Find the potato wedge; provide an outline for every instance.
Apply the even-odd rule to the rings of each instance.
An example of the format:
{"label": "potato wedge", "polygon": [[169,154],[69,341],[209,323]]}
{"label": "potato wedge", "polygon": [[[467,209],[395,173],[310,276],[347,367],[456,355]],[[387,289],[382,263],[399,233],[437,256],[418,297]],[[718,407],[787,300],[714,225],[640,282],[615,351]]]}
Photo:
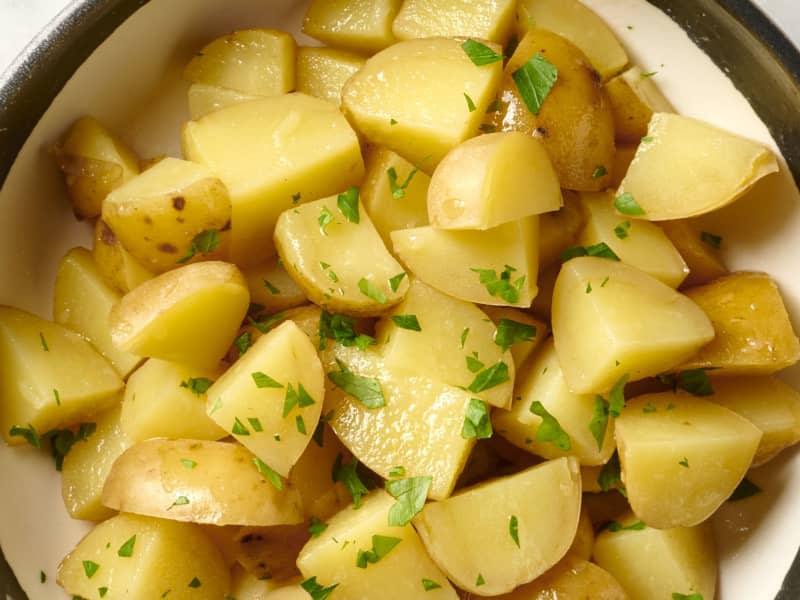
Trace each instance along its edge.
{"label": "potato wedge", "polygon": [[258,99],[259,96],[252,95],[214,85],[210,85],[202,83],[193,83],[187,92],[190,118],[193,120],[197,120],[208,114],[229,106],[242,102]]}
{"label": "potato wedge", "polygon": [[540,214],[539,255],[539,265],[540,271],[557,264],[560,268],[560,257],[563,251],[575,244],[577,237],[585,225],[587,216],[577,193],[567,190],[562,191],[564,206],[558,211]]}
{"label": "potato wedge", "polygon": [[390,45],[395,41],[391,28],[392,22],[400,8],[401,0],[312,0],[306,12],[302,28],[303,33],[328,45],[369,53],[374,53]]}
{"label": "potato wedge", "polygon": [[130,291],[142,283],[153,278],[154,274],[141,265],[122,245],[111,229],[102,219],[98,219],[95,224],[92,251],[92,255],[99,271],[109,285],[124,294]]}
{"label": "potato wedge", "polygon": [[242,269],[242,273],[246,281],[250,294],[251,304],[257,304],[260,308],[257,312],[272,314],[302,305],[308,302],[302,290],[289,275],[277,257],[273,257],[259,265]]}
{"label": "potato wedge", "polygon": [[267,471],[249,451],[235,443],[195,440],[169,440],[162,437],[138,442],[123,453],[115,462],[104,486],[102,500],[104,505],[119,511],[173,520],[218,525],[284,525],[300,523],[303,519],[299,496],[294,488],[275,473]]}
{"label": "potato wedge", "polygon": [[723,263],[715,246],[716,238],[705,235],[700,231],[688,220],[676,220],[674,221],[663,221],[658,224],[681,255],[689,268],[689,274],[683,283],[683,287],[692,287],[708,283],[717,278],[728,274],[728,270]]}
{"label": "potato wedge", "polygon": [[653,221],[687,218],[703,214],[720,208],[738,199],[760,179],[779,170],[776,158],[770,150],[760,144],[691,118],[667,113],[655,113],[650,121],[646,138],[642,142],[618,190],[619,194],[631,194],[643,212],[642,218]]}
{"label": "potato wedge", "polygon": [[491,41],[504,46],[510,36],[515,15],[515,2],[511,0],[456,0],[405,0],[392,25],[392,30],[397,39],[403,40],[441,36],[466,36]]}
{"label": "potato wedge", "polygon": [[[480,309],[499,327],[502,321],[510,321],[514,323],[506,323],[502,326],[513,335],[515,334],[519,337],[513,337],[514,341],[510,348],[516,369],[520,369],[530,355],[535,352],[548,337],[550,329],[548,324],[521,310],[507,307],[493,306],[485,306]],[[499,341],[497,333],[495,333],[495,342]],[[527,329],[519,325],[530,327],[534,330]],[[530,334],[529,338],[525,338],[526,334]],[[501,334],[501,339],[505,334]]]}
{"label": "potato wedge", "polygon": [[614,117],[615,136],[618,142],[638,144],[642,137],[646,136],[649,122],[654,112],[660,112],[671,113],[676,111],[653,81],[654,73],[645,73],[639,66],[634,66],[607,82],[605,88]]}
{"label": "potato wedge", "polygon": [[338,106],[341,104],[341,97],[343,86],[349,78],[364,66],[366,58],[359,54],[330,48],[310,47],[300,47],[297,51],[296,80],[296,88],[298,92],[329,101]]}

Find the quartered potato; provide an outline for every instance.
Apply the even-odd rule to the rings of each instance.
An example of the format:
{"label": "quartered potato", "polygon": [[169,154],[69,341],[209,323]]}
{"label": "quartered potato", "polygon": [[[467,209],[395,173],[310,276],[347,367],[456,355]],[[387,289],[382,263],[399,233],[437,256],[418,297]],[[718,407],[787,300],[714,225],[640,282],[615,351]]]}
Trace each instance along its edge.
{"label": "quartered potato", "polygon": [[392,22],[400,8],[401,0],[312,0],[305,15],[302,31],[307,35],[333,47],[340,47],[367,53],[374,53],[392,44],[395,40],[391,30]]}
{"label": "quartered potato", "polygon": [[242,102],[258,99],[261,96],[257,96],[226,88],[202,83],[192,83],[187,91],[190,119],[197,120],[208,114],[229,106]]}
{"label": "quartered potato", "polygon": [[258,305],[258,312],[271,314],[300,306],[308,302],[302,290],[289,275],[278,257],[272,257],[262,264],[241,269],[249,290],[251,303]]}
{"label": "quartered potato", "polygon": [[562,252],[575,245],[577,237],[582,230],[586,221],[587,216],[578,194],[567,190],[563,190],[564,205],[557,211],[540,214],[539,241],[539,268],[543,271],[549,267],[556,266],[560,267]]}
{"label": "quartered potato", "polygon": [[297,91],[302,93],[329,101],[338,106],[341,102],[341,95],[344,84],[349,78],[364,66],[366,58],[359,54],[331,48],[309,47],[301,47],[297,49],[296,86]]}
{"label": "quartered potato", "polygon": [[712,233],[701,231],[688,220],[677,220],[673,221],[663,221],[658,224],[679,252],[689,269],[689,273],[683,283],[684,288],[701,285],[728,274],[728,270],[720,258],[717,246],[721,243],[720,239]]}
{"label": "quartered potato", "polygon": [[654,112],[671,113],[675,110],[652,79],[656,73],[645,73],[639,66],[634,66],[607,82],[605,88],[614,116],[615,135],[618,142],[638,144],[642,137],[646,136],[649,122]]}
{"label": "quartered potato", "polygon": [[154,274],[139,263],[122,245],[112,230],[102,219],[98,219],[95,224],[92,255],[99,271],[108,284],[124,294],[130,291],[142,283],[153,278]]}
{"label": "quartered potato", "polygon": [[485,306],[481,308],[500,330],[496,332],[494,338],[496,344],[504,345],[504,339],[512,343],[510,349],[517,371],[524,364],[527,359],[547,338],[549,334],[549,325],[523,310],[499,306]]}
{"label": "quartered potato", "polygon": [[510,36],[515,15],[515,0],[406,0],[394,21],[392,27],[394,35],[401,40],[442,36],[470,36],[504,45]]}

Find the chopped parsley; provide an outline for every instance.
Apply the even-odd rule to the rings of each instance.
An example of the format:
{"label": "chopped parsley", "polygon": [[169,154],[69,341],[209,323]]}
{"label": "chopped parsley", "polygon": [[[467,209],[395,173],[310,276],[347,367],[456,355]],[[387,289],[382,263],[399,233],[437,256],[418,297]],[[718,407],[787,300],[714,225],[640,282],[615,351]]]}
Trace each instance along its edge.
{"label": "chopped parsley", "polygon": [[560,258],[562,263],[566,262],[576,257],[589,256],[604,258],[612,260],[619,261],[620,259],[606,243],[602,242],[594,245],[585,247],[581,246],[575,246],[568,248],[561,253]]}
{"label": "chopped parsley", "polygon": [[591,175],[592,179],[598,179],[605,176],[608,172],[605,166],[601,165],[598,165],[595,169]]}
{"label": "chopped parsley", "polygon": [[680,388],[696,396],[710,396],[715,394],[709,378],[705,369],[693,369],[679,372],[678,377],[678,384]]}
{"label": "chopped parsley", "polygon": [[117,553],[119,557],[132,557],[136,541],[136,535],[134,535],[131,537],[120,546]]}
{"label": "chopped parsley", "polygon": [[615,451],[607,463],[602,468],[597,478],[597,482],[602,491],[606,492],[616,487],[624,497],[626,494],[621,477],[621,470],[618,452]]}
{"label": "chopped parsley", "polygon": [[462,438],[467,439],[475,438],[480,439],[487,439],[491,437],[493,433],[488,407],[485,402],[475,398],[471,398],[467,406],[465,417],[461,433]]}
{"label": "chopped parsley", "polygon": [[362,294],[379,303],[380,304],[385,304],[387,300],[386,296],[372,281],[365,278],[361,278],[358,283],[358,287]]}
{"label": "chopped parsley", "polygon": [[32,425],[28,425],[28,427],[12,426],[9,432],[9,437],[23,437],[27,443],[36,448],[40,448],[41,445],[39,437],[35,429]]}
{"label": "chopped parsley", "polygon": [[61,402],[60,395],[57,389],[52,389],[55,401],[57,406],[61,406]]}
{"label": "chopped parsley", "polygon": [[486,390],[504,383],[510,381],[508,366],[505,362],[500,361],[477,374],[473,382],[469,385],[468,390],[474,393],[479,393]]}
{"label": "chopped parsley", "polygon": [[679,593],[672,593],[672,600],[703,600],[703,596],[698,593],[694,593],[687,595]]}
{"label": "chopped parsley", "polygon": [[387,168],[387,175],[393,200],[399,200],[405,197],[406,191],[412,180],[419,170],[419,166],[414,166],[407,176],[405,180],[402,184],[398,185],[398,176],[394,167]]}
{"label": "chopped parsley", "polygon": [[82,563],[85,574],[87,578],[91,579],[96,573],[99,570],[100,566],[99,564],[90,560],[83,560]]}
{"label": "chopped parsley", "polygon": [[319,215],[318,220],[320,231],[323,235],[327,235],[327,226],[334,221],[334,216],[327,207],[323,206]]}
{"label": "chopped parsley", "polygon": [[592,292],[592,289],[591,282],[587,282],[586,288],[585,289],[585,293],[588,294]]}
{"label": "chopped parsley", "polygon": [[100,598],[104,598],[108,591],[108,587],[104,586],[98,588],[98,591]]}
{"label": "chopped parsley", "polygon": [[477,373],[486,366],[477,357],[477,353],[473,353],[473,356],[466,356],[466,365],[468,370],[473,373]]}
{"label": "chopped parsley", "polygon": [[197,234],[192,240],[186,254],[175,262],[181,264],[186,263],[198,253],[207,253],[212,252],[220,245],[221,241],[220,236],[218,231],[214,229],[209,229]]}
{"label": "chopped parsley", "polygon": [[342,362],[337,359],[337,363],[341,371],[328,373],[328,377],[335,385],[346,393],[354,397],[365,406],[370,409],[375,409],[383,407],[386,403],[383,394],[380,382],[378,379],[360,376],[355,374],[346,367]]}
{"label": "chopped parsley", "polygon": [[738,485],[737,487],[728,499],[729,502],[738,501],[752,496],[762,492],[762,488],[746,478],[744,478]]}
{"label": "chopped parsley", "polygon": [[625,221],[618,224],[614,229],[614,233],[618,239],[623,240],[629,237],[629,230],[631,225],[630,221]]}
{"label": "chopped parsley", "polygon": [[625,373],[616,382],[609,393],[609,411],[611,415],[616,418],[620,416],[621,412],[625,406],[625,401],[624,390],[629,378],[629,374]]}
{"label": "chopped parsley", "polygon": [[571,447],[571,441],[569,436],[560,425],[558,421],[552,414],[548,412],[540,401],[533,401],[529,408],[530,412],[543,419],[536,432],[536,440],[542,442],[551,443],[559,449],[565,452],[569,451]]}
{"label": "chopped parsley", "polygon": [[197,588],[201,587],[202,584],[200,580],[196,577],[195,577],[189,582],[188,587],[193,588]]}
{"label": "chopped parsley", "polygon": [[405,467],[401,466],[395,466],[390,470],[389,475],[390,478],[402,477],[404,476],[406,472]]}
{"label": "chopped parsley", "polygon": [[636,201],[632,194],[625,192],[616,197],[614,205],[618,211],[623,214],[633,216],[640,216],[646,213]]}
{"label": "chopped parsley", "polygon": [[249,332],[245,331],[234,340],[234,345],[236,348],[240,357],[245,354],[252,344],[251,336]]}
{"label": "chopped parsley", "polygon": [[40,339],[40,343],[44,352],[49,352],[49,348],[44,336],[42,332],[40,332],[39,335]]}
{"label": "chopped parsley", "polygon": [[299,433],[303,435],[307,435],[305,423],[302,415],[296,415],[295,420],[296,424],[296,428]]}
{"label": "chopped parsley", "polygon": [[280,295],[280,289],[273,285],[270,281],[266,279],[262,279],[264,285],[271,295]]}
{"label": "chopped parsley", "polygon": [[481,586],[485,584],[485,580],[482,574],[478,574],[476,581],[476,586]]}
{"label": "chopped parsley", "polygon": [[283,491],[283,482],[280,474],[270,467],[258,457],[254,455],[252,461],[259,473],[263,476],[279,491]]}
{"label": "chopped parsley", "polygon": [[210,379],[202,377],[198,378],[190,378],[180,383],[180,388],[187,388],[192,393],[198,396],[200,396],[208,391],[213,382]]}
{"label": "chopped parsley", "polygon": [[190,499],[186,496],[182,495],[177,497],[168,510],[175,506],[182,506],[190,504]]}
{"label": "chopped parsley", "polygon": [[186,469],[190,470],[194,469],[197,465],[197,462],[193,460],[189,459],[180,459],[180,462]]}
{"label": "chopped parsley", "polygon": [[701,241],[714,248],[718,250],[721,246],[722,241],[722,237],[702,230],[700,237]]}
{"label": "chopped parsley", "polygon": [[301,194],[302,193],[298,192],[292,195],[292,204],[297,204],[300,202],[301,198]]}
{"label": "chopped parsley", "polygon": [[464,91],[464,96],[467,104],[468,110],[470,113],[475,111],[476,110],[476,106],[474,102],[470,96],[465,92]]}
{"label": "chopped parsley", "polygon": [[413,331],[420,332],[421,328],[418,319],[416,315],[395,315],[391,317],[392,320],[399,328]]}
{"label": "chopped parsley", "polygon": [[635,531],[644,530],[647,526],[642,522],[640,521],[624,526],[617,522],[612,521],[607,524],[607,529],[612,532],[627,531]]}
{"label": "chopped parsley", "polygon": [[47,577],[44,571],[40,571],[40,583],[44,583],[47,581]]}
{"label": "chopped parsley", "polygon": [[312,537],[318,537],[328,528],[327,524],[322,522],[318,519],[316,517],[312,516],[310,524],[308,530]]}
{"label": "chopped parsley", "polygon": [[312,600],[326,600],[338,586],[338,583],[327,587],[324,587],[318,583],[315,576],[301,582],[301,586],[310,596]]}
{"label": "chopped parsley", "polygon": [[261,389],[264,388],[281,388],[285,387],[274,379],[262,372],[258,371],[251,373],[251,375],[257,388]]}
{"label": "chopped parsley", "polygon": [[212,408],[209,412],[208,414],[211,415],[213,414],[222,408],[222,402],[221,398],[217,398],[214,403],[213,407]]}
{"label": "chopped parsley", "polygon": [[598,450],[602,449],[603,444],[607,427],[609,413],[608,404],[601,395],[595,395],[593,413],[589,425],[589,429],[597,443]]}
{"label": "chopped parsley", "polygon": [[475,66],[482,66],[496,62],[502,61],[503,57],[489,47],[472,39],[468,39],[460,45]]}
{"label": "chopped parsley", "polygon": [[460,348],[463,349],[470,331],[470,328],[466,327],[468,328],[464,328],[461,334],[460,339]]}
{"label": "chopped parsley", "polygon": [[512,539],[518,548],[520,548],[520,543],[518,529],[518,518],[514,515],[512,515],[509,520],[509,534]]}
{"label": "chopped parsley", "polygon": [[357,469],[359,462],[355,457],[352,462],[345,464],[341,453],[339,453],[336,458],[332,472],[332,478],[334,482],[341,482],[347,489],[353,499],[354,508],[360,508],[362,496],[370,492],[359,476]]}
{"label": "chopped parsley", "polygon": [[496,270],[492,269],[471,268],[470,270],[478,274],[480,283],[485,286],[490,296],[495,297],[499,297],[510,304],[515,304],[519,302],[520,296],[520,292],[525,282],[525,276],[518,278],[512,282],[512,273],[517,269],[505,264],[504,269],[498,278]]}
{"label": "chopped parsley", "polygon": [[537,333],[536,327],[534,326],[508,319],[501,319],[498,323],[494,338],[494,343],[501,347],[504,352],[511,346],[518,343],[534,341]]}
{"label": "chopped parsley", "polygon": [[397,124],[399,122],[396,119],[392,118],[390,118],[390,125],[393,126]]}
{"label": "chopped parsley", "polygon": [[337,198],[337,206],[346,219],[350,222],[358,225],[360,221],[359,204],[359,187],[352,186],[343,194],[339,194]]}
{"label": "chopped parsley", "polygon": [[542,55],[537,53],[518,69],[511,74],[519,93],[528,109],[533,115],[538,115],[545,100],[556,83],[558,76],[558,71],[557,67],[545,59]]}
{"label": "chopped parsley", "polygon": [[359,550],[357,555],[356,566],[365,570],[369,564],[374,564],[378,562],[384,557],[396,546],[402,541],[400,538],[378,535],[372,535],[372,549],[368,550]]}
{"label": "chopped parsley", "polygon": [[273,329],[276,324],[283,320],[287,316],[287,312],[281,312],[273,315],[256,320],[251,317],[248,317],[248,321],[259,331],[262,333],[267,333]]}
{"label": "chopped parsley", "polygon": [[238,417],[235,417],[234,423],[230,432],[235,435],[245,436],[249,436],[250,432],[247,428]]}
{"label": "chopped parsley", "polygon": [[288,384],[286,390],[283,408],[283,418],[287,417],[295,406],[302,408],[313,405],[315,402],[301,383],[298,383],[298,388],[296,392],[292,384]]}
{"label": "chopped parsley", "polygon": [[424,591],[429,591],[441,588],[441,585],[434,581],[426,578],[421,579]]}
{"label": "chopped parsley", "polygon": [[402,281],[405,277],[407,273],[403,272],[396,275],[389,279],[390,287],[393,292],[397,292]]}
{"label": "chopped parsley", "polygon": [[85,441],[96,431],[96,423],[81,423],[76,433],[69,429],[57,429],[49,431],[42,436],[42,440],[48,441],[50,446],[51,455],[55,462],[55,467],[57,471],[61,471],[64,459],[76,442]]}
{"label": "chopped parsley", "polygon": [[398,501],[390,509],[388,515],[388,526],[403,526],[407,524],[418,514],[423,510],[432,481],[432,476],[422,476],[388,481],[385,485],[387,492]]}
{"label": "chopped parsley", "polygon": [[263,428],[261,423],[259,419],[257,418],[252,417],[248,417],[248,421],[253,429],[254,432],[258,433],[263,432]]}
{"label": "chopped parsley", "polygon": [[689,468],[689,462],[687,457],[683,457],[683,459],[679,461],[679,465],[685,468]]}
{"label": "chopped parsley", "polygon": [[320,317],[318,334],[320,339],[319,345],[319,349],[322,350],[326,348],[325,339],[331,339],[347,347],[357,346],[361,351],[365,350],[367,346],[375,344],[375,339],[370,336],[362,334],[358,334],[355,330],[355,319],[341,314],[332,313],[322,310]]}
{"label": "chopped parsley", "polygon": [[643,79],[650,78],[654,76],[659,72],[657,71],[652,71],[650,72],[645,72],[641,73],[640,77]]}

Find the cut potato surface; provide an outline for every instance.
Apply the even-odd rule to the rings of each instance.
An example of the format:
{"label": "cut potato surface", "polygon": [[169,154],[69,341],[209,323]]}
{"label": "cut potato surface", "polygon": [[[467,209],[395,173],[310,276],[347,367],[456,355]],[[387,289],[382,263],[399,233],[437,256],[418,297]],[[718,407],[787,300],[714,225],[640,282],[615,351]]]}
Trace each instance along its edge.
{"label": "cut potato surface", "polygon": [[776,159],[770,150],[760,144],[691,118],[667,113],[655,113],[650,121],[646,138],[642,141],[618,191],[620,195],[627,193],[632,196],[643,212],[640,217],[653,221],[685,218],[700,215],[725,206],[740,197],[760,179],[779,170]]}
{"label": "cut potato surface", "polygon": [[203,262],[189,265],[170,271],[144,283],[128,294],[112,309],[110,316],[112,340],[117,348],[137,355],[153,357],[207,369],[214,369],[231,344],[249,305],[249,293],[243,277],[235,266],[220,262]]}
{"label": "cut potato surface", "polygon": [[564,264],[556,282],[553,298],[552,323],[555,346],[567,385],[577,393],[605,393],[625,375],[631,382],[658,374],[679,365],[714,337],[714,329],[705,314],[694,302],[647,274],[621,262],[599,257],[578,257]]}
{"label": "cut potato surface", "polygon": [[541,464],[516,474],[487,482],[460,492],[448,499],[427,504],[413,522],[434,562],[461,588],[474,594],[493,595],[505,593],[536,578],[559,561],[569,548],[576,531],[580,513],[581,496],[580,477],[577,460],[563,458]]}
{"label": "cut potato surface", "polygon": [[661,92],[653,80],[655,73],[644,73],[640,67],[634,66],[607,82],[605,88],[613,112],[616,139],[620,142],[638,144],[642,137],[646,136],[649,122],[654,112],[675,112],[673,107]]}
{"label": "cut potato surface", "polygon": [[200,83],[193,83],[187,92],[190,118],[195,121],[206,115],[226,107],[239,103],[257,99],[259,96],[252,95],[229,89],[222,87]]}
{"label": "cut potato surface", "polygon": [[315,97],[329,101],[338,106],[341,102],[341,93],[345,82],[365,64],[366,58],[359,54],[330,48],[308,47],[300,47],[297,52],[297,91]]}
{"label": "cut potato surface", "polygon": [[271,314],[300,306],[308,302],[302,290],[289,275],[278,257],[273,257],[259,265],[242,269],[242,273],[247,283],[250,294],[251,305],[256,304],[259,308],[258,312]]}
{"label": "cut potato surface", "polygon": [[391,28],[392,22],[400,8],[401,0],[312,0],[307,10],[303,24],[303,33],[324,43],[336,47],[342,47],[368,53],[374,53],[390,45],[395,41]]}
{"label": "cut potato surface", "polygon": [[[523,310],[498,306],[485,306],[481,308],[496,326],[500,326],[506,331],[502,333],[495,333],[495,343],[501,343],[507,333],[513,341],[510,349],[517,370],[522,366],[530,355],[549,337],[549,325],[543,321],[539,320]],[[507,321],[502,326],[501,321]]]}
{"label": "cut potato surface", "polygon": [[112,230],[102,219],[98,219],[95,225],[92,255],[99,271],[107,283],[123,294],[132,290],[142,283],[153,278],[154,274],[141,265],[122,245]]}
{"label": "cut potato surface", "polygon": [[510,36],[515,14],[515,1],[508,0],[406,0],[394,21],[392,27],[394,35],[401,40],[442,36],[470,36],[504,45]]}
{"label": "cut potato surface", "polygon": [[[387,146],[427,172],[432,172],[448,151],[461,142],[477,134],[480,123],[500,81],[502,64],[498,61],[481,66],[474,65],[462,46],[463,40],[448,38],[428,38],[397,43],[369,59],[364,67],[347,82],[343,91],[343,108],[360,132],[373,144]],[[500,52],[499,46],[491,45],[495,52]]]}

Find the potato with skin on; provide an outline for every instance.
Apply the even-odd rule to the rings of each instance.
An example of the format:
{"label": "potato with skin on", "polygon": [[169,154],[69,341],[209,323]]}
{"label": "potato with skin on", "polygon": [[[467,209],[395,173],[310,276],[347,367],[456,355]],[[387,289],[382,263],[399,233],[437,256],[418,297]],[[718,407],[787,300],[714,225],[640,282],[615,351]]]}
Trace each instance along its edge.
{"label": "potato with skin on", "polygon": [[653,221],[673,220],[697,216],[716,210],[733,202],[750,189],[757,181],[779,169],[775,155],[761,144],[728,132],[702,121],[675,114],[657,112],[653,114],[648,127],[647,136],[638,147],[635,157],[619,187],[618,194],[630,194],[643,212],[641,218]]}
{"label": "potato with skin on", "polygon": [[747,419],[720,405],[690,395],[666,392],[640,396],[630,401],[614,423],[623,480],[630,505],[637,517],[649,526],[663,529],[694,526],[708,518],[734,491],[750,467],[762,436],[761,431]]}
{"label": "potato with skin on", "polygon": [[[66,591],[76,597],[95,598],[99,589],[106,588],[105,600],[121,600],[131,598],[160,598],[169,591],[169,597],[182,600],[200,600],[208,598],[222,598],[229,588],[230,578],[229,571],[220,552],[197,525],[126,514],[120,514],[96,525],[59,564],[57,581]],[[90,577],[87,575],[96,564],[96,569]]]}
{"label": "potato with skin on", "polygon": [[[456,600],[458,596],[445,576],[428,555],[412,525],[396,526],[388,524],[389,511],[396,501],[384,490],[378,489],[361,499],[361,508],[348,507],[329,520],[327,529],[319,536],[311,539],[301,551],[297,559],[297,564],[304,578],[316,577],[318,584],[324,587],[339,584],[332,597],[338,595],[342,598],[370,598],[378,589],[381,600],[406,600],[410,598],[423,598]],[[396,544],[373,563],[366,563],[365,568],[356,565],[361,553],[371,551],[375,543],[374,535],[392,539]],[[442,587],[426,590],[423,580],[435,582]]]}
{"label": "potato with skin on", "polygon": [[232,205],[231,222],[230,259],[240,266],[257,265],[275,254],[272,237],[278,216],[298,203],[334,194],[360,182],[364,172],[359,142],[354,131],[337,107],[326,101],[297,93],[235,104],[185,124],[182,133],[183,153],[188,159],[208,166],[218,175],[228,189]]}
{"label": "potato with skin on", "polygon": [[709,319],[697,304],[651,276],[627,264],[605,258],[586,256],[571,259],[563,265],[556,281],[552,305],[552,324],[555,346],[567,386],[578,394],[604,394],[626,375],[630,382],[659,374],[681,364],[714,338],[714,329]]}
{"label": "potato with skin on", "polygon": [[231,344],[249,305],[249,293],[243,277],[235,266],[222,262],[210,261],[187,265],[165,273],[144,283],[125,295],[110,313],[111,338],[117,348],[137,355],[158,358],[204,369],[214,369]]}
{"label": "potato with skin on", "polygon": [[682,284],[684,288],[706,284],[729,273],[716,248],[703,240],[703,232],[699,231],[689,220],[676,220],[674,221],[663,221],[658,224],[679,252],[689,268],[689,274]]}
{"label": "potato with skin on", "polygon": [[102,203],[107,194],[117,187],[139,174],[138,157],[118,138],[92,117],[82,117],[73,124],[60,145],[54,147],[54,154],[59,167],[64,175],[68,193],[75,215],[80,219],[90,219],[100,215]]}
{"label": "potato with skin on", "polygon": [[[548,324],[541,320],[536,318],[527,312],[517,309],[499,306],[484,306],[480,309],[498,326],[503,320],[510,321],[533,328],[535,331],[528,340],[514,342],[510,349],[517,372],[521,368],[529,356],[534,353],[549,336],[550,329]],[[497,343],[497,334],[495,334],[495,343]]]}
{"label": "potato with skin on", "polygon": [[371,54],[392,45],[395,41],[391,26],[401,4],[401,0],[312,0],[306,12],[302,27],[303,33],[330,46]]}
{"label": "potato with skin on", "polygon": [[268,579],[288,583],[300,575],[295,562],[300,551],[311,536],[308,523],[304,522],[296,525],[277,525],[262,527],[241,527],[235,537],[236,551],[236,562],[261,579]]}
{"label": "potato with skin on", "polygon": [[235,31],[212,41],[195,54],[184,70],[183,77],[190,82],[216,86],[255,96],[276,96],[292,91],[295,86],[295,66],[296,44],[292,36],[285,32],[273,29],[248,29]]}
{"label": "potato with skin on", "polygon": [[249,289],[251,303],[261,305],[260,312],[271,314],[300,306],[308,302],[302,290],[289,275],[278,257],[272,257],[262,264],[241,269]]}
{"label": "potato with skin on", "polygon": [[581,493],[578,463],[574,458],[562,458],[540,464],[513,475],[495,479],[461,491],[446,500],[429,503],[414,520],[414,525],[431,557],[458,587],[472,593],[484,595],[497,595],[505,593],[538,577],[563,558],[570,546],[576,531],[580,515]]}
{"label": "potato with skin on", "polygon": [[[342,105],[345,113],[370,143],[388,147],[430,174],[446,154],[459,143],[476,135],[486,110],[493,99],[502,74],[502,62],[498,61],[480,66],[475,65],[462,47],[463,39],[437,37],[399,42],[368,59],[364,67],[345,83],[342,95]],[[500,45],[489,43],[491,49],[501,55]]]}
{"label": "potato with skin on", "polygon": [[585,224],[587,216],[577,193],[569,190],[562,190],[564,205],[557,211],[540,214],[539,241],[539,270],[544,270],[548,267],[561,263],[560,257],[563,251],[575,244],[577,238]]}
{"label": "potato with skin on", "polygon": [[653,80],[656,73],[645,73],[639,66],[633,66],[606,83],[605,88],[614,117],[615,136],[618,142],[638,144],[642,137],[646,136],[649,122],[654,112],[671,113],[676,111],[660,90]]}
{"label": "potato with skin on", "polygon": [[511,33],[515,15],[515,2],[511,0],[415,0],[405,0],[392,25],[392,31],[399,40],[440,36],[467,36],[500,44],[505,45]]}
{"label": "potato with skin on", "polygon": [[139,263],[123,246],[109,226],[101,219],[97,219],[94,229],[94,236],[92,250],[92,256],[99,271],[107,283],[123,294],[128,293],[142,283],[153,278],[154,274]]}
{"label": "potato with skin on", "polygon": [[538,140],[519,132],[512,131],[485,134],[470,139],[458,145],[447,154],[434,171],[427,194],[428,215],[432,226],[438,229],[455,229],[484,230],[525,217],[559,210],[563,204],[559,182],[543,144]]}
{"label": "potato with skin on", "polygon": [[197,120],[206,115],[221,109],[241,102],[245,102],[257,99],[261,96],[249,94],[215,85],[211,85],[203,83],[192,83],[187,91],[190,119]]}
{"label": "potato with skin on", "polygon": [[[579,558],[587,561],[591,560],[592,553],[595,535],[593,525],[589,516],[588,510],[582,504],[579,521],[575,536],[565,559],[566,560],[571,556]],[[581,469],[581,478],[583,483],[583,469]],[[582,482],[582,491],[586,491]]]}
{"label": "potato with skin on", "polygon": [[709,521],[693,527],[679,527],[668,529],[655,529],[647,526],[642,529],[623,529],[641,522],[632,513],[628,512],[614,519],[623,528],[617,531],[603,530],[596,538],[594,550],[594,561],[614,577],[623,587],[631,600],[671,599],[673,593],[688,595],[698,594],[707,599],[715,598],[718,567],[717,555],[712,528]]}
{"label": "potato with skin on", "polygon": [[172,440],[164,438],[154,438],[137,443],[124,452],[114,463],[103,490],[102,501],[105,506],[119,511],[168,519],[213,525],[287,525],[301,523],[303,519],[299,495],[289,482],[266,470],[247,449],[236,443],[199,440]]}
{"label": "potato with skin on", "polygon": [[366,58],[360,54],[331,48],[311,47],[300,47],[297,52],[296,78],[297,82],[296,87],[297,91],[308,95],[326,100],[338,106],[341,104],[341,95],[344,84],[349,78],[364,66]]}
{"label": "potato with skin on", "polygon": [[394,252],[416,277],[431,287],[459,299],[486,305],[528,307],[537,295],[539,216],[532,216],[484,231],[448,231],[425,227],[393,231],[391,235]]}
{"label": "potato with skin on", "polygon": [[617,189],[621,183],[629,167],[635,156],[639,142],[635,144],[617,144],[616,150],[612,167],[612,177],[608,187],[613,189]]}
{"label": "potato with skin on", "polygon": [[[545,147],[562,187],[578,191],[601,191],[609,186],[615,150],[613,116],[608,99],[597,74],[582,51],[566,39],[544,29],[536,28],[530,30],[522,39],[506,65],[498,94],[501,109],[487,116],[487,122],[498,131],[518,131],[540,139]],[[557,68],[557,80],[543,101],[537,116],[530,111],[519,92],[512,74],[539,54]],[[601,167],[607,172],[601,175]]]}
{"label": "potato with skin on", "polygon": [[[305,204],[284,212],[278,219],[275,230],[275,245],[285,269],[311,301],[329,311],[368,316],[375,316],[387,311],[402,300],[408,288],[408,282],[403,268],[387,250],[358,197],[358,188],[351,188],[347,192]],[[393,278],[402,276],[402,280],[393,284]]]}

